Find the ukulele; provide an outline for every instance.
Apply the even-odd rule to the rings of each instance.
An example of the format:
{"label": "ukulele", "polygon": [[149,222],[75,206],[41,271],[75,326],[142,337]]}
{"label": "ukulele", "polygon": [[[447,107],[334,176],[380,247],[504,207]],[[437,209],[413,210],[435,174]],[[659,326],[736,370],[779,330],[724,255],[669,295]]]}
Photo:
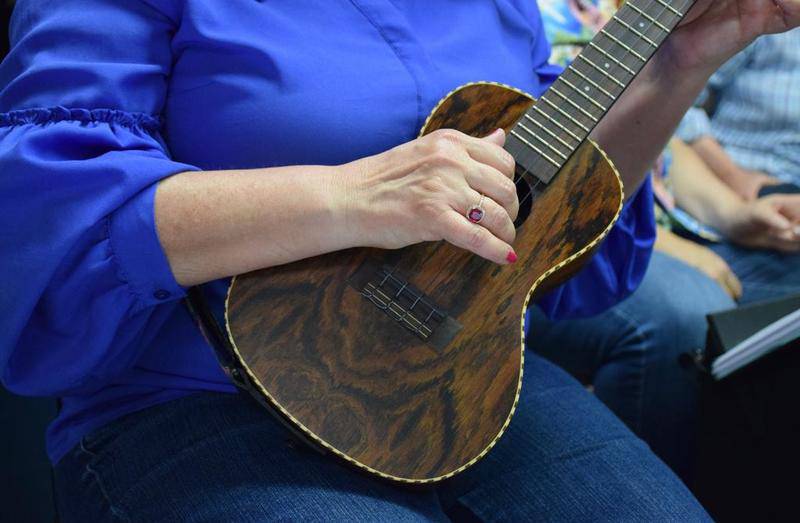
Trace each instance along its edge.
{"label": "ukulele", "polygon": [[515,249],[520,256],[515,265],[499,266],[445,242],[428,242],[398,250],[350,249],[234,277],[227,292],[224,329],[212,320],[199,289],[191,289],[189,303],[232,381],[253,395],[278,418],[316,448],[379,477],[406,483],[437,482],[471,467],[492,448],[510,424],[519,396],[523,376],[525,313],[530,301],[570,277],[586,262],[617,220],[623,204],[622,182],[609,158],[587,137],[690,8],[694,0],[629,0],[537,102],[528,94],[501,84],[482,82],[465,85],[448,94],[431,113],[419,135],[448,127],[480,138],[501,127],[508,133],[505,148],[516,158],[516,182],[520,204]]}

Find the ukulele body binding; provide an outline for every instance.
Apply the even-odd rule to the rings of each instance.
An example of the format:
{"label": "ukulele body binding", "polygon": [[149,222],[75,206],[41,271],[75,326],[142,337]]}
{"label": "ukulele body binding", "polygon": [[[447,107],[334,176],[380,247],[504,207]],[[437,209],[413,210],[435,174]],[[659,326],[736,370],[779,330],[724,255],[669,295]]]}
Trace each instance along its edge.
{"label": "ukulele body binding", "polygon": [[[373,475],[398,482],[422,484],[440,481],[465,470],[489,452],[511,422],[522,383],[524,352],[525,312],[530,300],[574,275],[608,233],[621,212],[623,197],[621,179],[609,159],[594,143],[587,139],[541,193],[524,179],[517,183],[521,201],[529,190],[535,197],[518,226],[514,245],[520,259],[514,264],[500,267],[444,242],[424,243],[398,250],[351,249],[237,276],[229,287],[225,310],[229,352],[221,360],[235,359],[239,384],[314,445]],[[535,102],[530,95],[501,84],[482,82],[463,85],[442,99],[427,120],[419,135],[450,127],[473,136],[485,136],[499,127],[509,131]]]}

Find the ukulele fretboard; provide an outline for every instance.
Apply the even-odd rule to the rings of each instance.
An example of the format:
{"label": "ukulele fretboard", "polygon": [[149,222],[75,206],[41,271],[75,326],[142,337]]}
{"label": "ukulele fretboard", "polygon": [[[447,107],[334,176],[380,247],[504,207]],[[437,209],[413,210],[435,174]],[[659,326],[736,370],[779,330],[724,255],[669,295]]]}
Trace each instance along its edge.
{"label": "ukulele fretboard", "polygon": [[629,85],[692,6],[696,0],[628,0],[525,115],[517,123],[508,136],[506,149],[513,154],[521,168],[531,174],[537,183],[548,183],[559,171]]}

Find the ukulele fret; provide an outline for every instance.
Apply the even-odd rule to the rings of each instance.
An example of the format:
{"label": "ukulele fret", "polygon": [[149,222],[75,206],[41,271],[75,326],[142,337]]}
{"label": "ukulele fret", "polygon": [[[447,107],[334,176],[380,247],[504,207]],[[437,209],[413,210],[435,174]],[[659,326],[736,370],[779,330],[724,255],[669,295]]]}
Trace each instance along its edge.
{"label": "ukulele fret", "polygon": [[590,59],[583,54],[579,54],[578,58],[583,60],[589,64],[590,66],[598,71],[608,78],[618,86],[623,89],[627,86],[621,82],[615,77],[596,64]]}
{"label": "ukulele fret", "polygon": [[544,125],[537,121],[528,114],[527,113],[522,117],[534,123],[538,127],[557,140],[569,150],[573,147],[567,142],[555,133],[549,129]]}
{"label": "ukulele fret", "polygon": [[[614,56],[602,48],[596,45],[593,41],[589,43],[589,47],[594,49],[613,62],[633,76],[635,76],[636,72],[623,63],[618,59]],[[623,88],[627,86],[622,85]]]}
{"label": "ukulele fret", "polygon": [[[643,56],[627,44],[604,29],[600,29],[600,34],[602,34],[610,39],[618,45],[640,60],[645,63],[649,60]],[[633,74],[637,74],[629,69],[626,69]]]}
{"label": "ukulele fret", "polygon": [[[569,158],[546,140],[538,135],[531,129],[520,123],[517,126],[525,131],[531,136],[543,144],[554,152],[559,156],[565,160]],[[517,134],[516,131],[510,131],[515,135]],[[520,137],[521,141],[523,139]]]}
{"label": "ukulele fret", "polygon": [[656,3],[657,2],[673,13],[675,15],[681,18],[685,15],[684,14],[677,10],[668,3],[663,0],[656,0]]}
{"label": "ukulele fret", "polygon": [[581,72],[576,68],[571,65],[566,69],[575,74],[595,88],[608,97],[613,101],[616,101],[616,97],[593,80]]}
{"label": "ukulele fret", "polygon": [[617,16],[613,16],[612,20],[624,26],[627,30],[631,32],[647,43],[655,49],[658,49],[658,44],[648,37],[643,33],[632,26]]}
{"label": "ukulele fret", "polygon": [[634,4],[633,4],[632,0],[627,3],[628,8],[629,7],[648,20],[655,26],[662,30],[664,33],[668,34],[672,31],[665,26],[656,19],[640,8]]}

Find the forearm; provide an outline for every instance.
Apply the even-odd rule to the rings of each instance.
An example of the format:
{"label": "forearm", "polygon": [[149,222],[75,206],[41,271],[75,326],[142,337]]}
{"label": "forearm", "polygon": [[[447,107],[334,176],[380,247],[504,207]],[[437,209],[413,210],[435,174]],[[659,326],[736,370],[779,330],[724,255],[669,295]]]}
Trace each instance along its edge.
{"label": "forearm", "polygon": [[182,285],[192,285],[261,268],[282,264],[317,255],[354,246],[355,238],[347,233],[346,213],[342,210],[340,168],[313,166],[297,166],[265,169],[193,172],[180,173],[161,182],[157,188],[155,209],[158,234],[176,279]]}
{"label": "forearm", "polygon": [[732,185],[736,183],[735,175],[740,169],[725,151],[723,147],[711,136],[703,136],[692,143],[692,147],[697,154],[722,181]]}
{"label": "forearm", "polygon": [[[187,286],[353,247],[399,248],[425,241],[447,241],[496,263],[507,264],[517,260],[511,244],[515,234],[513,221],[518,205],[513,179],[514,158],[502,148],[506,135],[500,130],[480,140],[452,130],[439,130],[375,156],[362,158],[337,167],[297,166],[248,170],[184,172],[163,180],[157,188],[155,207],[156,223],[160,240],[177,282]],[[478,228],[469,223],[463,215],[483,194],[487,194],[485,217]]]}
{"label": "forearm", "polygon": [[669,140],[683,115],[693,102],[708,80],[712,70],[697,69],[683,72],[666,57],[656,56],[645,68],[594,131],[592,136],[610,157],[619,171],[628,195],[633,193]]}
{"label": "forearm", "polygon": [[743,203],[742,199],[727,185],[720,180],[692,147],[677,139],[672,141],[673,162],[669,175],[672,180],[672,185],[675,198],[679,205],[702,222],[724,232],[732,215],[741,210]]}

